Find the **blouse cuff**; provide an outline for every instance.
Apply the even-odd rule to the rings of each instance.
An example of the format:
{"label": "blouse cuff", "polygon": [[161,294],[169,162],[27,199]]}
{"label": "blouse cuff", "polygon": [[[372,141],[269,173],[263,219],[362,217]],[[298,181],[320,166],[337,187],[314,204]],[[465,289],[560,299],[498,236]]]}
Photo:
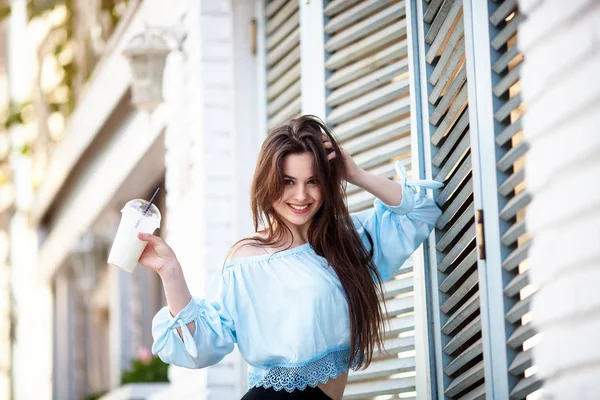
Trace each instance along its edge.
{"label": "blouse cuff", "polygon": [[398,161],[396,161],[395,166],[396,172],[400,179],[400,184],[402,187],[402,199],[399,205],[392,206],[385,203],[378,199],[375,200],[375,208],[382,206],[399,215],[404,215],[410,212],[414,207],[419,196],[424,196],[426,192],[419,190],[422,188],[438,189],[444,186],[442,183],[434,180],[415,180],[407,181],[406,176],[406,171],[403,165]]}
{"label": "blouse cuff", "polygon": [[202,314],[202,310],[197,305],[193,297],[188,304],[174,317],[172,316],[167,307],[160,311],[159,314],[164,311],[168,320],[168,325],[162,334],[157,338],[155,340],[152,347],[152,353],[157,354],[166,346],[171,334],[180,335],[176,332],[172,332],[177,328],[181,328],[183,338],[184,346],[189,354],[193,357],[197,357],[198,354],[196,345],[187,324],[194,321]]}

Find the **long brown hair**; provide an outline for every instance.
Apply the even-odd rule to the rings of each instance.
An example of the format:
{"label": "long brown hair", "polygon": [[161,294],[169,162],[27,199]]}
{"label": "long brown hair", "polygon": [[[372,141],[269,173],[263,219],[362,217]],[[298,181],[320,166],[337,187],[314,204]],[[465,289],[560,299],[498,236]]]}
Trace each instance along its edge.
{"label": "long brown hair", "polygon": [[[383,311],[380,305],[382,291],[381,280],[371,255],[366,249],[356,231],[345,201],[346,172],[341,151],[333,134],[318,117],[306,115],[293,120],[269,133],[261,148],[251,187],[251,204],[255,232],[262,226],[264,236],[253,238],[265,246],[278,245],[293,234],[273,208],[274,203],[281,198],[284,188],[283,163],[286,155],[308,153],[313,155],[313,165],[314,177],[322,193],[323,203],[315,215],[308,230],[308,240],[315,252],[326,259],[336,272],[346,295],[349,310],[351,337],[350,363],[353,368],[367,367],[370,363],[376,345],[381,351],[383,334]],[[337,155],[334,159],[328,161],[328,151],[323,144],[323,135],[327,135]]]}

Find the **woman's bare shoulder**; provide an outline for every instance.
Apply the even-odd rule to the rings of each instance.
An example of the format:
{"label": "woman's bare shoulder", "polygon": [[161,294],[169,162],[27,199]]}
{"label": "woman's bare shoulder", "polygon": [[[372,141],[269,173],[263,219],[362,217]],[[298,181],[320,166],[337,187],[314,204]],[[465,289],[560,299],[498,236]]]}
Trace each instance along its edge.
{"label": "woman's bare shoulder", "polygon": [[228,259],[234,260],[239,258],[257,256],[265,254],[265,250],[260,246],[260,242],[255,238],[247,238],[241,240],[232,246],[232,247],[228,253]]}

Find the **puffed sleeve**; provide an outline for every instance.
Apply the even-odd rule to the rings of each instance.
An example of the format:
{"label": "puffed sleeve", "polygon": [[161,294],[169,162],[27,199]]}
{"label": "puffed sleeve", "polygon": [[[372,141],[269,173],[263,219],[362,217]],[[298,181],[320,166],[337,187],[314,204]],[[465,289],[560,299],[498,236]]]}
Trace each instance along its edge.
{"label": "puffed sleeve", "polygon": [[406,174],[404,168],[400,163],[396,162],[396,172],[401,177],[402,193],[402,199],[401,204],[394,206],[387,205],[377,198],[374,202],[374,209],[352,214],[354,225],[363,243],[368,250],[373,250],[373,260],[381,276],[384,281],[390,279],[402,265],[429,235],[438,219],[441,215],[441,211],[432,199],[426,196],[424,188],[438,189],[444,185],[440,182],[425,180],[406,182]]}
{"label": "puffed sleeve", "polygon": [[[231,289],[232,273],[228,267],[223,271],[218,271],[213,280],[215,290],[205,299],[194,297],[174,318],[167,307],[163,307],[155,316],[152,325],[152,333],[154,340],[151,353],[157,354],[164,362],[187,368],[203,368],[217,363],[233,350],[236,339],[236,335],[233,312],[234,308],[234,301]],[[186,325],[191,322],[195,322],[195,330],[193,336]],[[177,328],[181,328],[183,339],[179,334]]]}

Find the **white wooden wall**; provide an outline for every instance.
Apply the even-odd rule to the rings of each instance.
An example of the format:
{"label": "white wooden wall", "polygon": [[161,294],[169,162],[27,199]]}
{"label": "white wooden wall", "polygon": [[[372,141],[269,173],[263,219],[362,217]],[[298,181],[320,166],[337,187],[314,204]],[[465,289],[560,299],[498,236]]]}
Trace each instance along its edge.
{"label": "white wooden wall", "polygon": [[519,6],[526,19],[519,33],[519,46],[525,58],[521,79],[523,99],[528,106],[524,121],[523,131],[530,148],[526,163],[526,180],[533,197],[526,219],[533,241],[529,260],[532,283],[540,288],[532,304],[533,321],[541,334],[540,343],[533,349],[537,372],[545,381],[542,398],[569,399],[596,399],[600,390],[600,346],[597,341],[600,328],[600,293],[597,288],[600,277],[600,189],[598,184],[600,173],[600,80],[597,75],[600,70],[600,3],[596,0],[569,2],[558,0],[519,0]]}

